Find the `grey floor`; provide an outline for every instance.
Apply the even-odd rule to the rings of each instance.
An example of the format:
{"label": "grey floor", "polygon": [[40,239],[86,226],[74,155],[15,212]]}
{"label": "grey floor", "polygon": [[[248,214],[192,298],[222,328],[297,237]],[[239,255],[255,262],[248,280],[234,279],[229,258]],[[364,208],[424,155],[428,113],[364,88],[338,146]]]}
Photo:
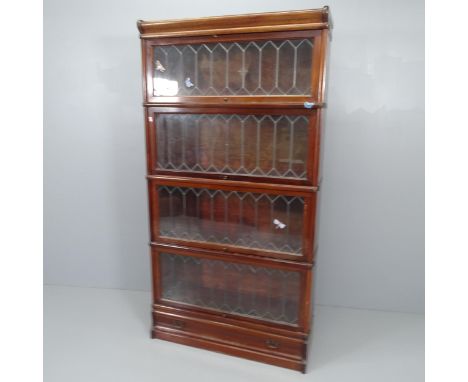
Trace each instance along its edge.
{"label": "grey floor", "polygon": [[217,382],[246,381],[259,382],[264,381],[363,382],[416,382],[424,380],[424,316],[418,315],[320,306],[316,307],[312,346],[309,353],[309,370],[305,375],[289,370],[149,338],[150,318],[150,294],[145,292],[85,288],[46,286],[44,290],[44,381],[48,382],[161,381],[192,381]]}

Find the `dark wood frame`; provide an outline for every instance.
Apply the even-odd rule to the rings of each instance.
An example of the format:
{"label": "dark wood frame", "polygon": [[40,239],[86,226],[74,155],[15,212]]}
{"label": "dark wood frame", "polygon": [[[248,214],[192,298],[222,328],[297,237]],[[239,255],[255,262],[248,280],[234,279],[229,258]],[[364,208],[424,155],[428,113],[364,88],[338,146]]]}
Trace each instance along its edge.
{"label": "dark wood frame", "polygon": [[[325,106],[325,87],[327,48],[331,23],[328,7],[322,9],[258,14],[213,17],[198,19],[138,22],[142,51],[142,75],[146,136],[147,169],[154,299],[152,337],[225,353],[305,372],[307,353],[307,345],[311,324],[311,294],[314,260],[316,245],[314,236],[317,196],[320,180],[320,149],[322,110]],[[310,115],[308,150],[307,180],[274,178],[245,175],[204,174],[190,172],[159,170],[153,165],[156,153],[155,140],[155,113],[168,113]],[[311,83],[311,94],[302,96],[198,96],[154,97],[152,87],[152,65],[153,47],[157,45],[241,41],[257,39],[291,39],[296,38],[313,38],[314,42]],[[217,189],[300,196],[304,198],[304,239],[302,256],[206,243],[191,242],[158,237],[158,198],[155,185]],[[300,323],[295,326],[180,304],[160,298],[159,256],[161,252],[259,265],[298,271],[301,275],[301,300]],[[260,346],[267,335],[290,345],[293,355],[273,348]],[[241,337],[247,333],[260,341],[258,347],[234,340],[236,332]],[[205,328],[199,333],[190,330],[192,324]],[[313,102],[312,109],[304,109],[304,102]],[[182,327],[187,322],[188,328]]]}

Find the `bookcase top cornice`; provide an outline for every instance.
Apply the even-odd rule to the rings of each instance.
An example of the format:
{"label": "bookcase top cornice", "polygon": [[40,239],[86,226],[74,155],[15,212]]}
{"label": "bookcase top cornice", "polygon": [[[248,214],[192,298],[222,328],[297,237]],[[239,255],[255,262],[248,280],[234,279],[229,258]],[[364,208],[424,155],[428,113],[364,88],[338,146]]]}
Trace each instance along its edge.
{"label": "bookcase top cornice", "polygon": [[281,12],[259,13],[239,15],[232,15],[187,19],[152,21],[148,21],[138,20],[137,25],[140,32],[140,37],[144,39],[151,38],[213,35],[245,33],[271,32],[297,30],[326,29],[331,28],[331,23],[328,6],[318,9],[301,10]]}

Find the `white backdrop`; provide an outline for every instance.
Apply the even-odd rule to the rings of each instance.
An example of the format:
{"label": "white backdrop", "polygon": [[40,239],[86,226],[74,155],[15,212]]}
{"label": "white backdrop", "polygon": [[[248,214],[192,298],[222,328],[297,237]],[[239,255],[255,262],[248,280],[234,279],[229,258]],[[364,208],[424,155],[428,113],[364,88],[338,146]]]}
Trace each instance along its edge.
{"label": "white backdrop", "polygon": [[136,19],[162,19],[314,8],[330,5],[334,26],[331,46],[320,214],[319,247],[316,271],[315,303],[321,304],[422,313],[424,306],[424,2],[420,0],[335,0],[324,3],[313,0],[211,1],[176,0],[172,1],[137,0],[45,0],[44,8],[44,279],[47,284],[150,290],[145,171],[145,156],[140,68],[140,48]]}

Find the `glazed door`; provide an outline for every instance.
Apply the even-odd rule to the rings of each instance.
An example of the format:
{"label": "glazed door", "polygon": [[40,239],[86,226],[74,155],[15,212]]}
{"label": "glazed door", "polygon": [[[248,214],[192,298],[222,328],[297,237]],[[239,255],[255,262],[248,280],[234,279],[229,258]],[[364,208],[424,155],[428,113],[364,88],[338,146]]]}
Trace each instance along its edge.
{"label": "glazed door", "polygon": [[147,42],[146,50],[147,100],[153,103],[191,103],[202,97],[205,103],[232,104],[249,102],[254,103],[267,103],[273,100],[289,103],[317,102],[319,85],[320,72],[319,58],[321,46],[321,34],[317,31],[289,31],[291,32],[256,33],[216,36],[164,38]]}
{"label": "glazed door", "polygon": [[241,253],[297,260],[310,259],[313,227],[310,223],[315,207],[315,195],[286,195],[267,192],[229,189],[220,189],[213,185],[170,186],[159,181],[150,183],[150,192],[153,200],[152,227],[152,241],[186,245],[202,248],[210,248],[228,253]]}
{"label": "glazed door", "polygon": [[301,326],[303,309],[301,302],[304,294],[305,273],[303,269],[291,266],[284,268],[273,263],[255,264],[247,263],[237,259],[223,260],[215,256],[195,252],[167,249],[153,249],[154,270],[159,274],[159,282],[156,289],[155,303],[163,302],[167,305],[179,306],[184,307],[188,306],[198,309],[216,312],[226,315],[241,316],[251,320],[269,321],[276,324],[291,326]]}
{"label": "glazed door", "polygon": [[150,154],[148,171],[153,174],[157,174],[228,180],[241,180],[261,182],[307,185],[315,185],[317,181],[316,165],[319,139],[317,125],[317,111],[279,109],[268,111],[263,110],[227,109],[222,110],[183,108],[151,108],[149,112],[148,137]]}

